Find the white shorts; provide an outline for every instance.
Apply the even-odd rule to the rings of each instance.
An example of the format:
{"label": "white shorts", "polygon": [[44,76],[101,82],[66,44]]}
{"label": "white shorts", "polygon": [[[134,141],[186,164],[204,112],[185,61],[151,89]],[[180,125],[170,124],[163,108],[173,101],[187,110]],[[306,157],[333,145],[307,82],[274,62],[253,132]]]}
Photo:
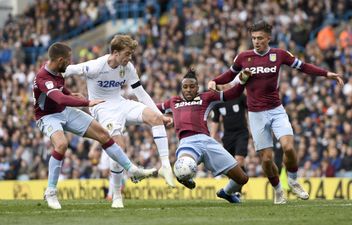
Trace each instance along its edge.
{"label": "white shorts", "polygon": [[98,107],[92,108],[91,113],[96,120],[105,128],[106,128],[111,136],[122,135],[126,122],[131,123],[138,124],[143,122],[142,114],[144,110],[147,106],[139,102],[134,101],[126,99],[122,99],[122,100],[116,103],[111,103],[109,102],[103,103]]}
{"label": "white shorts", "polygon": [[273,109],[259,112],[248,112],[249,123],[256,151],[258,151],[267,148],[273,147],[273,140],[272,131],[275,136],[278,140],[283,136],[289,135],[293,135],[293,130],[290,122],[284,107],[281,105]]}
{"label": "white shorts", "polygon": [[68,131],[80,136],[84,136],[87,130],[94,118],[89,115],[81,110],[74,108],[70,107],[66,107],[62,112],[48,115],[41,117],[36,123],[38,127],[46,136],[50,138],[52,134],[59,130],[62,131]]}

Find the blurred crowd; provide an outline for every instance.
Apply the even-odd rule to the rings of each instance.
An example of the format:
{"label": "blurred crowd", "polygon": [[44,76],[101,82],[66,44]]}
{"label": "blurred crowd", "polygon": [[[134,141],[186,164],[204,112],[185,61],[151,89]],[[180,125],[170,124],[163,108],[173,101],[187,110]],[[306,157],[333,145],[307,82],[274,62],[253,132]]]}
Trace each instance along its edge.
{"label": "blurred crowd", "polygon": [[[352,22],[342,20],[352,6],[349,0],[328,0],[322,1],[300,0],[295,1],[263,0],[259,3],[253,0],[245,1],[183,1],[181,9],[178,1],[160,1],[163,10],[159,18],[151,15],[146,19],[146,24],[133,35],[139,42],[133,61],[139,73],[143,86],[157,103],[180,93],[180,81],[191,64],[196,68],[201,92],[206,90],[207,82],[228,69],[237,53],[252,48],[247,26],[262,17],[273,25],[272,41],[271,45],[286,49],[304,61],[309,62],[344,75],[346,84],[341,89],[335,82],[317,77],[312,77],[286,67],[282,67],[280,81],[280,95],[292,123],[295,135],[295,146],[298,153],[300,177],[352,177]],[[25,14],[15,18],[10,17],[1,31],[0,68],[0,179],[47,179],[47,162],[51,149],[50,140],[42,135],[36,126],[33,116],[31,84],[38,68],[45,63],[45,56],[38,58],[36,64],[27,64],[23,47],[29,43],[27,39],[32,38],[31,44],[47,46],[52,38],[72,29],[85,21],[94,21],[102,10],[106,8],[104,0],[96,1],[39,1],[35,6],[31,6]],[[107,175],[100,168],[101,147],[90,140],[67,134],[69,141],[69,149],[66,154],[61,174],[61,178],[99,178]],[[149,126],[130,125],[126,129],[127,154],[136,163],[145,167],[160,166],[157,152]],[[251,140],[250,140],[245,165],[249,176],[253,177],[264,176]],[[106,44],[101,44],[83,49],[78,53],[79,59],[76,63],[98,57],[108,52]],[[85,83],[81,78],[71,78],[66,81],[67,86],[74,92],[87,93]],[[168,132],[171,162],[175,162],[175,152],[178,142],[172,127]],[[316,40],[309,41],[310,33],[323,25],[328,25],[321,31],[329,34],[326,39],[318,38],[323,34],[318,32]],[[203,177],[212,176],[201,166],[197,176]],[[124,95],[129,98],[134,98],[129,87],[125,87]],[[88,13],[89,5],[94,5],[96,13]],[[334,20],[339,23],[329,23]]]}

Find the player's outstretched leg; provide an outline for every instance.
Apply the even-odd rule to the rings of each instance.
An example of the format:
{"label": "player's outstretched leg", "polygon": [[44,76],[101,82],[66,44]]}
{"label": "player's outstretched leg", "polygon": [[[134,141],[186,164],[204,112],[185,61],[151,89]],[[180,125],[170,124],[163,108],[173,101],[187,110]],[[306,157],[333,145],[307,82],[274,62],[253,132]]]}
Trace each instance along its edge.
{"label": "player's outstretched leg", "polygon": [[180,180],[182,179],[177,178],[177,181],[186,187],[190,189],[194,189],[196,186],[196,184],[194,180],[192,179]]}
{"label": "player's outstretched leg", "polygon": [[247,176],[239,165],[236,165],[236,166],[230,169],[226,174],[230,179],[228,184],[217,192],[217,196],[226,200],[231,203],[239,203],[241,202],[239,197],[236,193],[236,190],[241,189],[241,187],[247,183],[249,178]]}
{"label": "player's outstretched leg", "polygon": [[146,169],[140,168],[135,165],[131,162],[127,156],[123,151],[121,147],[120,147],[115,143],[113,139],[110,138],[105,144],[102,144],[102,148],[104,149],[111,159],[118,163],[120,165],[126,170],[131,178],[132,182],[137,183],[142,180],[149,177],[158,175],[157,174],[157,170],[154,168],[150,169]]}
{"label": "player's outstretched leg", "polygon": [[289,177],[288,180],[288,184],[291,189],[292,193],[293,193],[298,197],[304,200],[308,200],[309,199],[309,195],[297,181],[298,180],[295,180]]}
{"label": "player's outstretched leg", "polygon": [[231,203],[239,203],[241,202],[237,195],[235,193],[229,194],[224,191],[224,189],[221,189],[216,193],[217,197],[224,199]]}
{"label": "player's outstretched leg", "polygon": [[130,176],[131,180],[133,183],[137,183],[146,178],[154,176],[157,176],[158,173],[156,169],[154,168],[150,169],[146,169],[140,168],[132,164],[130,168],[128,169],[128,173]]}

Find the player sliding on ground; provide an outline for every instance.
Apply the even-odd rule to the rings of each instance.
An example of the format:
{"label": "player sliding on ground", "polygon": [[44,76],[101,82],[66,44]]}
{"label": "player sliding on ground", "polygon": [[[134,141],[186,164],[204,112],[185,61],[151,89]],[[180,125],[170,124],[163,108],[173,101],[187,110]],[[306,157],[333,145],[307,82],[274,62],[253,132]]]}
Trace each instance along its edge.
{"label": "player sliding on ground", "polygon": [[[182,96],[176,96],[162,103],[157,105],[160,110],[165,113],[172,112],[176,132],[180,141],[180,143],[176,151],[176,156],[177,160],[174,168],[176,177],[178,174],[177,165],[185,162],[189,162],[189,158],[199,164],[203,162],[206,168],[212,172],[214,176],[222,174],[226,175],[239,185],[243,185],[247,183],[248,177],[238,165],[236,160],[223,148],[223,146],[214,139],[210,137],[209,131],[207,125],[207,117],[212,107],[217,103],[221,101],[233,99],[239,96],[243,92],[244,88],[239,77],[234,80],[235,86],[225,92],[209,91],[198,94],[199,87],[197,78],[195,73],[192,69],[187,72],[182,81]],[[241,200],[226,187],[218,191],[217,196],[225,199],[232,203],[237,203]],[[187,174],[183,174],[176,179],[187,188],[193,189],[196,185],[192,178],[186,179]],[[248,71],[241,74],[249,76],[250,72]]]}

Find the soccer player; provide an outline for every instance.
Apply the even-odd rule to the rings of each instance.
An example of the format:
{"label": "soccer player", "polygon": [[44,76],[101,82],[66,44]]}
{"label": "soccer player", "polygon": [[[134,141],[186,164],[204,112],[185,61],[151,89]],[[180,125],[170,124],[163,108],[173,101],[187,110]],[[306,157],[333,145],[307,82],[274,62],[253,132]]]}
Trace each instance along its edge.
{"label": "soccer player", "polygon": [[141,169],[132,164],[121,148],[113,140],[105,129],[95,120],[89,115],[80,110],[71,107],[76,107],[87,106],[92,107],[105,101],[95,99],[87,100],[79,93],[72,93],[64,86],[64,79],[61,73],[65,71],[70,62],[71,56],[71,48],[63,43],[55,43],[50,46],[48,51],[49,61],[39,71],[34,80],[33,89],[35,118],[38,127],[45,135],[49,137],[54,148],[49,161],[49,165],[48,186],[44,195],[49,207],[55,209],[62,209],[57,197],[57,190],[56,188],[64,156],[68,146],[68,142],[63,131],[68,131],[78,135],[94,139],[100,143],[107,154],[121,165],[127,170],[135,181],[151,176],[157,173],[157,169],[149,169],[147,170]]}
{"label": "soccer player", "polygon": [[[161,160],[162,165],[158,173],[164,177],[168,185],[174,187],[173,175],[169,159],[169,152],[167,134],[163,123],[170,123],[171,119],[162,115],[151,98],[146,92],[141,84],[134,65],[130,62],[133,54],[139,43],[127,35],[116,35],[112,40],[110,44],[110,53],[96,59],[75,65],[69,65],[64,74],[65,77],[76,75],[86,76],[89,99],[102,99],[106,101],[90,109],[92,114],[109,132],[116,143],[125,148],[123,137],[123,132],[126,122],[139,123],[146,123],[152,127],[152,132]],[[123,178],[123,167],[113,161],[109,164],[113,183],[113,199],[112,208],[122,208],[123,204],[121,192],[121,181]],[[140,102],[126,99],[121,96],[121,87],[126,84],[130,85],[134,93]]]}
{"label": "soccer player", "polygon": [[[220,123],[220,118],[222,118],[222,122],[224,130],[222,140],[224,148],[233,156],[241,167],[243,171],[245,171],[244,160],[247,155],[248,151],[248,144],[249,134],[247,126],[246,109],[247,111],[246,97],[243,93],[239,98],[236,98],[232,100],[223,102],[218,104],[214,106],[213,111],[213,115],[211,119],[210,130],[211,137],[215,138],[219,129]],[[228,188],[239,197],[241,192],[242,186],[236,184],[230,179]]]}
{"label": "soccer player", "polygon": [[[162,112],[167,113],[172,112],[176,132],[179,139],[180,143],[176,151],[176,157],[178,161],[183,157],[192,157],[199,165],[202,161],[206,168],[212,172],[216,176],[221,174],[225,174],[237,184],[242,186],[247,183],[248,177],[243,171],[236,161],[223,147],[223,146],[210,136],[207,124],[207,117],[210,111],[215,104],[225,100],[230,100],[236,98],[243,92],[244,86],[240,84],[241,79],[239,78],[234,82],[235,86],[224,92],[209,91],[199,94],[198,91],[199,87],[197,78],[195,72],[191,68],[182,80],[182,96],[176,96],[157,105]],[[223,198],[232,203],[237,203],[240,201],[233,192],[225,188],[217,192],[218,197]],[[193,179],[186,180],[176,179],[187,188],[193,189],[196,185]]]}
{"label": "soccer player", "polygon": [[303,62],[287,51],[270,47],[271,33],[272,26],[262,20],[252,25],[249,29],[254,49],[243,52],[236,56],[230,69],[213,80],[208,83],[208,88],[216,88],[216,84],[224,84],[230,82],[240,70],[249,69],[253,74],[246,83],[249,124],[253,138],[256,151],[259,153],[264,171],[275,191],[274,204],[285,204],[287,200],[282,189],[279,178],[278,170],[273,160],[273,144],[272,131],[279,141],[284,152],[284,163],[288,173],[288,183],[291,191],[300,198],[305,200],[309,198],[308,194],[297,181],[297,175],[298,165],[296,152],[294,148],[293,130],[288,118],[287,114],[281,103],[278,90],[279,84],[279,73],[281,65],[287,65],[310,75],[323,76],[329,79],[336,80],[339,85],[343,85],[342,75],[330,72],[308,63]]}

